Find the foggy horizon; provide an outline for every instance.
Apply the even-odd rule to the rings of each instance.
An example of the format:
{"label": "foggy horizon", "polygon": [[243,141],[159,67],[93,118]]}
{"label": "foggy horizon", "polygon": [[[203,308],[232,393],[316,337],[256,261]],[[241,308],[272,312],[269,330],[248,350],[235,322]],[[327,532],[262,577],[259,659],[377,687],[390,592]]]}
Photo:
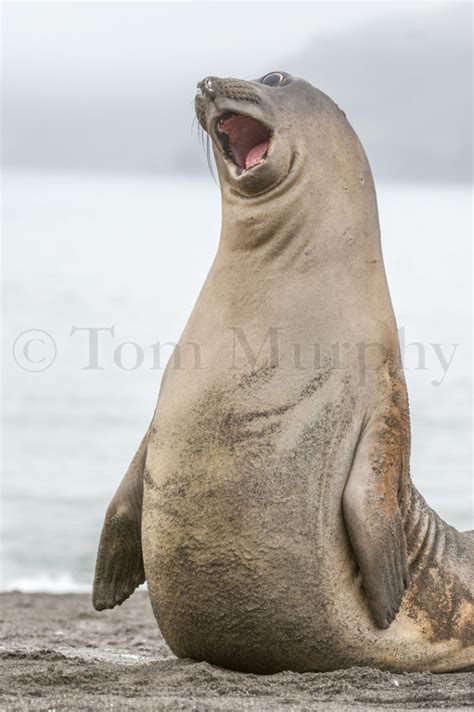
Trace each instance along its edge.
{"label": "foggy horizon", "polygon": [[[471,7],[466,3],[430,3],[413,6],[391,3],[292,4],[290,14],[286,4],[236,4],[230,38],[226,21],[234,4],[209,5],[213,15],[189,4],[111,4],[5,3],[3,23],[3,166],[14,169],[153,173],[175,172],[197,174],[208,170],[193,121],[195,84],[205,75],[256,77],[277,68],[304,78],[329,95],[344,110],[365,148],[377,180],[468,182],[472,177]],[[259,57],[252,52],[254,38],[249,29],[263,26]],[[285,38],[281,38],[282,16],[285,16]]]}

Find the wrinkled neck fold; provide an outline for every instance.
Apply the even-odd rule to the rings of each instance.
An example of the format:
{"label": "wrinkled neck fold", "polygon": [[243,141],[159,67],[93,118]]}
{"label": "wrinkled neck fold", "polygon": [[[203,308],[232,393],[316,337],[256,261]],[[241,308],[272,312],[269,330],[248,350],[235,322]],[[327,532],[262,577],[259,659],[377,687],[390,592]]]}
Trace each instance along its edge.
{"label": "wrinkled neck fold", "polygon": [[385,339],[384,334],[397,333],[382,257],[376,197],[369,166],[365,170],[348,176],[334,174],[325,180],[308,170],[296,172],[272,191],[250,198],[243,198],[226,186],[223,193],[221,238],[215,264],[225,283],[226,301],[240,305],[253,299],[259,312],[266,309],[273,314],[270,303],[282,306],[288,314],[318,310],[321,315],[321,323],[334,324],[341,331],[367,338]]}
{"label": "wrinkled neck fold", "polygon": [[222,185],[222,225],[219,253],[223,260],[244,257],[257,262],[271,265],[274,269],[285,268],[291,263],[295,269],[306,271],[312,267],[339,262],[346,265],[381,259],[380,234],[375,191],[369,170],[350,176],[350,180],[341,180],[341,176],[315,176],[314,171],[302,170],[296,155],[288,176],[275,187],[251,197],[242,196],[229,184]]}

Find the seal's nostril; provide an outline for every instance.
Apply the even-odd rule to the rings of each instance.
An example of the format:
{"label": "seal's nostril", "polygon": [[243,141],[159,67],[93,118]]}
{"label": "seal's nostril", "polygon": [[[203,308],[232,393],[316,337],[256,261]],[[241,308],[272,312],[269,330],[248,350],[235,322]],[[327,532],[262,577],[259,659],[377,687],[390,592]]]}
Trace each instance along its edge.
{"label": "seal's nostril", "polygon": [[207,77],[200,81],[197,86],[198,91],[201,95],[211,97],[215,96],[216,84],[214,77]]}

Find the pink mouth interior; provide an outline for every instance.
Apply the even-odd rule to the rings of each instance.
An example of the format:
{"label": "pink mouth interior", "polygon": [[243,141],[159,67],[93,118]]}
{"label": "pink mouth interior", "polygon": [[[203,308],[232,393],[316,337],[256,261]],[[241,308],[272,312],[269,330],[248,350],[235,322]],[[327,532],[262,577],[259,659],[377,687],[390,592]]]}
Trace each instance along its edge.
{"label": "pink mouth interior", "polygon": [[226,148],[237,165],[242,169],[250,169],[263,161],[268,150],[270,141],[270,133],[267,127],[255,119],[241,115],[233,114],[219,121],[217,128],[218,135],[227,137]]}

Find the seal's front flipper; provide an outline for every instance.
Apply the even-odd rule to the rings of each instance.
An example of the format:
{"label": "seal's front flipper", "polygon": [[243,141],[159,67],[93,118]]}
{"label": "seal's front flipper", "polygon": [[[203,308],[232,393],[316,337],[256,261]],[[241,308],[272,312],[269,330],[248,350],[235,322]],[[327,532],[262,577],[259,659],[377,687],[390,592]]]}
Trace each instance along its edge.
{"label": "seal's front flipper", "polygon": [[375,624],[380,628],[388,628],[398,612],[408,581],[407,545],[398,498],[400,478],[404,476],[405,460],[408,460],[408,445],[403,420],[397,410],[389,416],[374,414],[358,445],[342,499],[344,517],[349,536],[362,577],[363,585]]}
{"label": "seal's front flipper", "polygon": [[142,508],[143,498],[143,475],[147,446],[147,432],[131,464],[107,510],[101,534],[97,556],[93,590],[93,605],[99,611],[119,605],[129,597],[139,585],[145,582],[141,537]]}

